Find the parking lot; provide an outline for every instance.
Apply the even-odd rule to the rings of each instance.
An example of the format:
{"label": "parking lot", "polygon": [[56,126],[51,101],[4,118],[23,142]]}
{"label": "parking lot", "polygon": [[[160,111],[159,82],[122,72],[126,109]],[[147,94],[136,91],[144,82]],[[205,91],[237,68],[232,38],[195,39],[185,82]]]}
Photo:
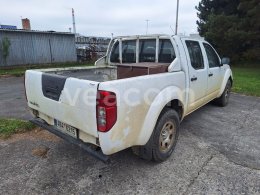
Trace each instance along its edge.
{"label": "parking lot", "polygon": [[[174,153],[168,161],[158,164],[144,161],[133,155],[130,149],[111,156],[111,164],[105,164],[89,156],[77,147],[65,142],[44,130],[39,129],[28,133],[16,135],[7,140],[0,140],[0,194],[107,194],[230,194],[260,194],[260,98],[232,94],[229,106],[222,108],[209,104],[190,115],[182,122],[179,140]],[[26,108],[25,98],[23,90],[23,78],[0,78],[0,118],[9,117],[25,119],[29,119],[30,116]]]}

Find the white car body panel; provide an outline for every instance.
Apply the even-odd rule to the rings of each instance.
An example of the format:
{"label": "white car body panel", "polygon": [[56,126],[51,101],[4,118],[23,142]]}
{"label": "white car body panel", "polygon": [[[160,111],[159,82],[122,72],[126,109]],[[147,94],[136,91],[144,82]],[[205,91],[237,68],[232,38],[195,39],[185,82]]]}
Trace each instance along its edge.
{"label": "white car body panel", "polygon": [[[99,140],[105,154],[111,154],[135,145],[144,145],[149,139],[159,115],[166,104],[175,99],[184,100],[184,95],[181,90],[184,86],[185,81],[184,72],[175,72],[173,73],[166,73],[133,78],[101,83],[98,89],[114,92],[116,93],[117,97],[124,97],[128,96],[128,98],[121,98],[118,102],[118,116],[117,121],[113,128],[108,133],[99,133]],[[145,102],[146,96],[149,92],[149,102]],[[152,80],[154,85],[149,84]],[[138,90],[136,90],[136,86],[138,86]],[[134,90],[131,92],[131,87]],[[164,95],[168,92],[167,96]]]}
{"label": "white car body panel", "polygon": [[233,81],[233,75],[229,65],[224,65],[223,68],[223,74],[221,75],[222,79],[221,86],[219,93],[217,96],[218,97],[220,97],[223,92],[224,92],[226,85],[226,84],[231,77]]}
{"label": "white car body panel", "polygon": [[[96,137],[98,136],[97,132],[96,119],[96,99],[90,104],[86,107],[83,98],[88,97],[86,94],[91,93],[96,93],[92,96],[96,97],[97,88],[98,82],[69,78],[67,79],[65,84],[64,89],[60,97],[60,101],[58,102],[48,98],[44,97],[41,86],[42,82],[41,77],[42,73],[37,71],[26,71],[25,82],[27,98],[29,100],[28,105],[31,109],[39,110],[43,114],[50,117],[48,121],[45,121],[52,126],[54,123],[54,118],[69,125],[76,127],[84,132]],[[69,91],[71,95],[67,95],[65,91]],[[30,103],[31,102],[39,106],[36,106]],[[91,99],[86,98],[87,102]],[[74,95],[79,96],[76,99]]]}

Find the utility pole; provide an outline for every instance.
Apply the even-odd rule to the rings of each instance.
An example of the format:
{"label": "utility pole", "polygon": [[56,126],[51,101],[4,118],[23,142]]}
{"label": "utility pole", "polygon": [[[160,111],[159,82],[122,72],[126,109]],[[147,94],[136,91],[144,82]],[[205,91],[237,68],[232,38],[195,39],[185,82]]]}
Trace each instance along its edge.
{"label": "utility pole", "polygon": [[175,34],[176,36],[178,33],[178,24],[179,10],[179,0],[177,0],[177,4],[176,17],[176,21]]}
{"label": "utility pole", "polygon": [[72,15],[73,29],[73,33],[76,34],[76,30],[75,17],[74,10],[72,7]]}
{"label": "utility pole", "polygon": [[148,34],[149,22],[150,20],[147,19],[146,22],[146,36]]}

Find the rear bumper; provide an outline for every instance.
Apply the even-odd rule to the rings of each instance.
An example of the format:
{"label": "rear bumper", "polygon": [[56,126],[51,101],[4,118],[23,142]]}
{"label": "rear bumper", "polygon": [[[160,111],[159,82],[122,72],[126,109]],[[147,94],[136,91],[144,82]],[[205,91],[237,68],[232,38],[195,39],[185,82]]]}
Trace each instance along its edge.
{"label": "rear bumper", "polygon": [[93,149],[91,145],[85,143],[79,139],[76,139],[72,137],[61,132],[54,127],[49,125],[41,119],[37,118],[33,119],[32,119],[29,121],[36,125],[47,130],[52,133],[61,138],[73,144],[78,146],[84,150],[90,155],[106,163],[109,162],[109,157],[103,154],[101,150],[97,151]]}

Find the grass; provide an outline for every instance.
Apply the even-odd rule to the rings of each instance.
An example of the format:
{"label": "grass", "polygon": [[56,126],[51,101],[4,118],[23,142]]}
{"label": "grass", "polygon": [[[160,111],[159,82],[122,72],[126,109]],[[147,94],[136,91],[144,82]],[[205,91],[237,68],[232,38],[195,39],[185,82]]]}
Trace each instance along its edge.
{"label": "grass", "polygon": [[247,95],[256,96],[260,97],[260,68],[255,68],[237,67],[231,67],[232,71],[233,71],[234,81],[233,92],[239,93]]}
{"label": "grass", "polygon": [[0,138],[4,138],[5,139],[16,133],[20,133],[29,131],[35,128],[35,126],[31,123],[27,121],[12,119],[0,119]]}
{"label": "grass", "polygon": [[51,68],[63,68],[77,66],[93,66],[93,63],[87,63],[89,64],[83,63],[85,64],[81,63],[74,64],[70,63],[66,63],[62,64],[56,64],[38,65],[34,65],[18,67],[14,67],[10,68],[9,67],[1,68],[0,66],[0,76],[6,75],[11,76],[23,76],[26,70],[31,69]]}

